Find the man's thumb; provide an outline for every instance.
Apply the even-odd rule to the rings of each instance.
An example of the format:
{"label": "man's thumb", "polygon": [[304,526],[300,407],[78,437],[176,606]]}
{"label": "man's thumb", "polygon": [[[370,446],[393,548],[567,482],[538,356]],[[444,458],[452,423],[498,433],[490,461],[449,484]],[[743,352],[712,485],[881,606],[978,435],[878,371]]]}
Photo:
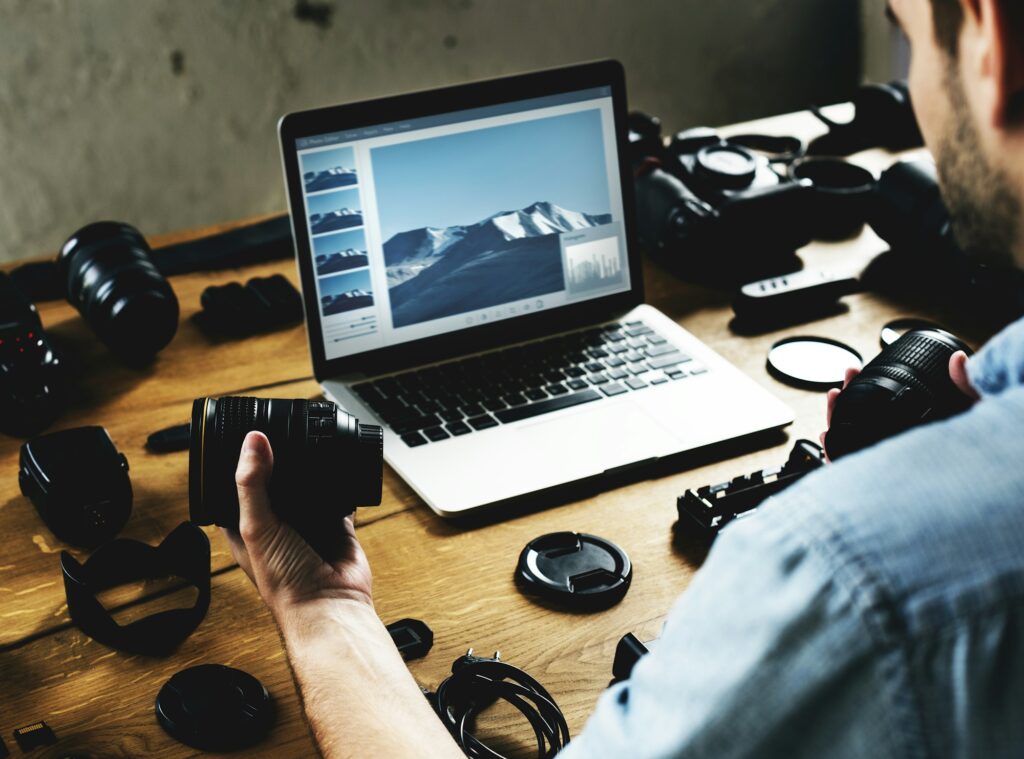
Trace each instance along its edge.
{"label": "man's thumb", "polygon": [[277,524],[277,518],[271,509],[268,489],[273,466],[273,456],[269,442],[264,433],[252,431],[247,434],[242,446],[235,475],[239,505],[239,531],[243,539],[247,543],[254,539],[258,540],[260,535]]}

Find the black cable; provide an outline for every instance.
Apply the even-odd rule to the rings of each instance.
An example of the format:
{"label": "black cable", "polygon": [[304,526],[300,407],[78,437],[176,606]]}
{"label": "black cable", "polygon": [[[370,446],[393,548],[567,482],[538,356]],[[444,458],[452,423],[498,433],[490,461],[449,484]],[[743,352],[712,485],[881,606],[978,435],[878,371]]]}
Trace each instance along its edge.
{"label": "black cable", "polygon": [[537,741],[537,759],[551,759],[570,741],[569,730],[563,714],[549,693],[537,681],[521,670],[500,660],[498,652],[490,659],[473,656],[471,650],[453,663],[451,676],[440,684],[434,697],[436,710],[445,725],[470,759],[505,759],[505,757],[479,740],[472,732],[478,714],[498,700],[504,700],[523,714],[531,724]]}

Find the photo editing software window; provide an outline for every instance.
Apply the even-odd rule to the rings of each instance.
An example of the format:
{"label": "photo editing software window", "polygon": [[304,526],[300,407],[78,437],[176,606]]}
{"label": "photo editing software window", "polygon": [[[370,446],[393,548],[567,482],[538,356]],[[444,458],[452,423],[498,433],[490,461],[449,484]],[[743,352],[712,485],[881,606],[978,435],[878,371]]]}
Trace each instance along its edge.
{"label": "photo editing software window", "polygon": [[593,89],[298,139],[296,144],[302,175],[307,227],[311,246],[326,358],[331,359],[524,315],[630,289],[610,87]]}

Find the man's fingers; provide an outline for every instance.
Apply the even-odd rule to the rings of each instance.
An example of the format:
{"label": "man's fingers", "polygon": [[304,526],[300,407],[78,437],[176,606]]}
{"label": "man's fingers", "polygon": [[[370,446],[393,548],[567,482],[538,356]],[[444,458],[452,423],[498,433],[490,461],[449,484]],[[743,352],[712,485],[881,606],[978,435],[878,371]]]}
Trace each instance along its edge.
{"label": "man's fingers", "polygon": [[834,408],[835,400],[838,396],[841,390],[832,387],[827,393],[826,416],[826,427],[831,426],[831,419]]}
{"label": "man's fingers", "polygon": [[979,395],[971,383],[968,375],[966,366],[968,359],[967,354],[963,351],[957,351],[950,357],[949,366],[949,372],[951,379],[956,387],[967,396],[975,400],[979,399]]}
{"label": "man's fingers", "polygon": [[248,576],[252,581],[254,578],[250,558],[241,537],[237,531],[229,528],[221,528],[222,533],[228,541],[230,551],[234,559]]}
{"label": "man's fingers", "polygon": [[277,526],[278,520],[272,510],[269,498],[268,487],[273,466],[273,456],[269,442],[262,432],[250,431],[243,442],[235,475],[239,504],[239,533],[246,543],[257,539],[267,531]]}
{"label": "man's fingers", "polygon": [[851,367],[846,369],[845,374],[843,385],[844,390],[856,376],[860,373],[860,369]]}

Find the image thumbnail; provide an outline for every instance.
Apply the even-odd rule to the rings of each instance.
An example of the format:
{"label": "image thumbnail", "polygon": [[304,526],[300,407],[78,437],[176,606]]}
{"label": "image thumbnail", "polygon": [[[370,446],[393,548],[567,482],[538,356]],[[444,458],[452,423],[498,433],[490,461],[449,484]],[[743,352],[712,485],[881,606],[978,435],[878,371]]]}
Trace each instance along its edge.
{"label": "image thumbnail", "polygon": [[318,279],[321,299],[321,310],[324,317],[371,306],[374,304],[368,268],[356,271],[322,278]]}
{"label": "image thumbnail", "polygon": [[309,193],[355,185],[358,180],[354,158],[354,150],[350,147],[346,147],[303,154],[301,158],[305,191]]}
{"label": "image thumbnail", "polygon": [[369,262],[364,232],[361,228],[341,233],[314,238],[313,242],[315,270],[318,276],[356,269],[368,266]]}
{"label": "image thumbnail", "polygon": [[560,239],[562,233],[612,222],[600,112],[592,110],[376,148],[371,151],[393,324],[397,328],[565,289]]}
{"label": "image thumbnail", "polygon": [[358,190],[353,189],[324,194],[307,198],[311,230],[313,234],[319,234],[361,226],[363,222]]}

